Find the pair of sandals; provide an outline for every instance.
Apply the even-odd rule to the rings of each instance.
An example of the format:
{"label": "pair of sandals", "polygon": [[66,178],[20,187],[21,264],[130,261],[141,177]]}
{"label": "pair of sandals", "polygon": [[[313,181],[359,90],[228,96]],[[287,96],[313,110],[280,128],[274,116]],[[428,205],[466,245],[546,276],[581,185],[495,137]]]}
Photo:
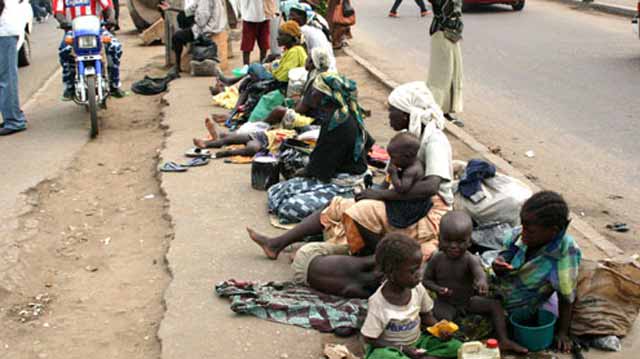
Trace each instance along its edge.
{"label": "pair of sandals", "polygon": [[211,158],[215,158],[215,154],[213,154],[208,150],[195,147],[188,150],[185,154],[186,156],[192,158],[185,164],[180,164],[176,162],[171,161],[167,162],[160,167],[160,172],[185,172],[191,167],[197,167],[204,166],[208,164]]}

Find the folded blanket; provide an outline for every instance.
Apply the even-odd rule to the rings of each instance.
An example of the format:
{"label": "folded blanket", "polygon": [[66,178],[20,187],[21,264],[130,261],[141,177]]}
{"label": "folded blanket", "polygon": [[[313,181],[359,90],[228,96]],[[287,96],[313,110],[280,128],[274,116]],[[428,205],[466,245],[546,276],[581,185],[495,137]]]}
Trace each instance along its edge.
{"label": "folded blanket", "polygon": [[220,283],[215,286],[215,291],[219,297],[228,297],[231,301],[231,310],[239,314],[249,314],[264,319],[280,323],[294,325],[309,329],[315,329],[321,332],[332,332],[337,329],[350,329],[359,330],[366,316],[367,308],[367,301],[362,299],[348,299],[318,292],[308,287],[295,284],[291,282],[269,282],[265,283],[241,281],[231,279]]}

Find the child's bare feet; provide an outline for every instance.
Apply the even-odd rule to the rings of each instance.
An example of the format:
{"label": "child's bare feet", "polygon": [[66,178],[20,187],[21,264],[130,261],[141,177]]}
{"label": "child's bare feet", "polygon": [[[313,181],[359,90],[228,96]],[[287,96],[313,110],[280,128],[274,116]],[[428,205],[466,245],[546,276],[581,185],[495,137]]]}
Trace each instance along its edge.
{"label": "child's bare feet", "polygon": [[278,258],[279,252],[271,248],[268,244],[268,237],[259,234],[250,228],[247,228],[247,231],[252,241],[253,241],[261,247],[265,254],[268,258],[274,260]]}
{"label": "child's bare feet", "polygon": [[207,117],[205,120],[205,127],[206,127],[209,134],[211,140],[217,140],[219,136],[214,122],[209,118]]}
{"label": "child's bare feet", "polygon": [[202,149],[206,148],[206,145],[205,140],[197,138],[194,138],[193,141],[194,146],[195,146],[198,148]]}
{"label": "child's bare feet", "polygon": [[519,354],[527,354],[529,350],[525,348],[513,341],[508,339],[504,339],[506,340],[501,340],[499,345],[500,347],[500,351],[503,352],[511,352]]}

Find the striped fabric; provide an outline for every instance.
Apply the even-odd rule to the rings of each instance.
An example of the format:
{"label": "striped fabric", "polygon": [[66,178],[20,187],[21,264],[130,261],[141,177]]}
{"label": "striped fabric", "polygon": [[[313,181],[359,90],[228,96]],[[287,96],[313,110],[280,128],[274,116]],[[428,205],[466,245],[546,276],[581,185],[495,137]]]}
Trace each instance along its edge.
{"label": "striped fabric", "polygon": [[53,4],[54,14],[65,14],[70,20],[80,16],[93,15],[99,15],[97,10],[98,4],[103,11],[109,8],[113,8],[112,0],[53,0]]}

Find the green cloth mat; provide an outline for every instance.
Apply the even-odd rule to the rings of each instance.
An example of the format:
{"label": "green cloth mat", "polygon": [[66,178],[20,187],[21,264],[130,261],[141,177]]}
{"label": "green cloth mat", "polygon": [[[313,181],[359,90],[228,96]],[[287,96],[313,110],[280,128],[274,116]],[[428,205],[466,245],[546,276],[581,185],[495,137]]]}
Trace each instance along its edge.
{"label": "green cloth mat", "polygon": [[[453,339],[445,342],[435,337],[423,333],[418,340],[413,346],[419,349],[423,349],[427,351],[427,355],[436,357],[447,358],[456,358],[458,351],[462,344],[459,340]],[[367,345],[365,359],[407,359],[410,358],[397,349],[393,348],[374,348],[369,345]]]}

